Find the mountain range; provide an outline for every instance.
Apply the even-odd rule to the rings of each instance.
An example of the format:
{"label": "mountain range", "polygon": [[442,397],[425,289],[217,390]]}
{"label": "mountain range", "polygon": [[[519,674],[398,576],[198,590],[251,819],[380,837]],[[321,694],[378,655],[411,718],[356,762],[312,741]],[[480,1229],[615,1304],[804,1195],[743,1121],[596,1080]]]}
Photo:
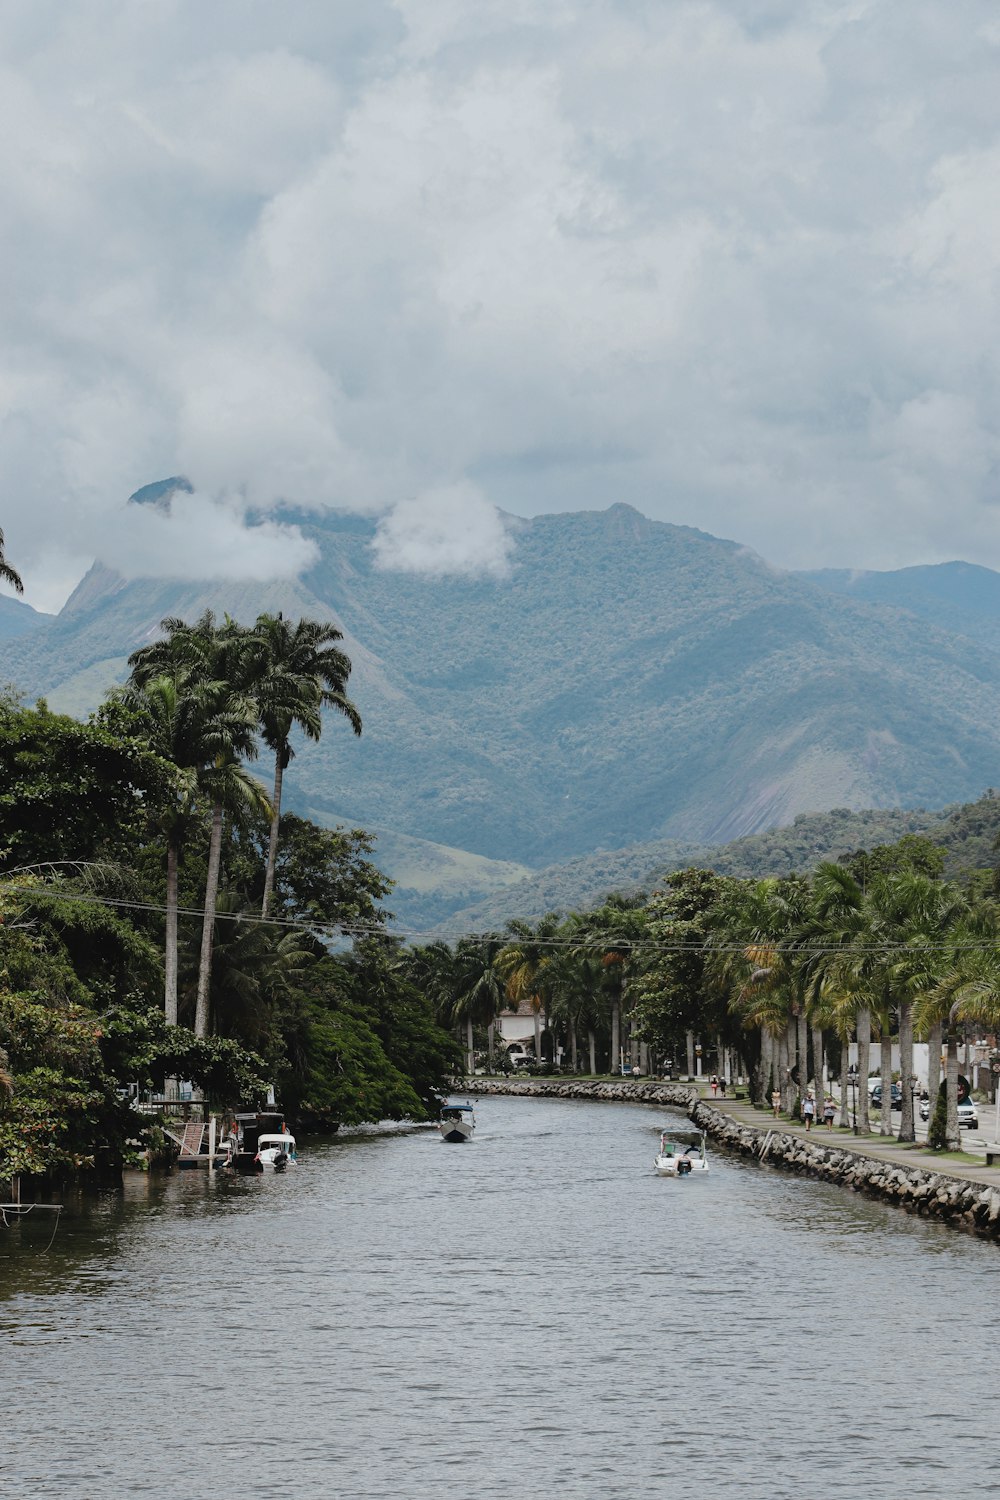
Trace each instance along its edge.
{"label": "mountain range", "polygon": [[[57,709],[85,713],[124,672],[127,654],[151,637],[166,614],[192,618],[208,607],[250,621],[263,609],[332,620],[341,628],[354,668],[349,688],[365,722],[360,741],[332,717],[319,744],[300,747],[288,775],[288,806],[325,822],[367,827],[378,834],[383,864],[399,883],[393,904],[404,925],[425,926],[498,891],[516,914],[519,884],[542,870],[595,858],[613,867],[620,852],[659,844],[702,849],[793,822],[797,814],[843,809],[937,808],[978,797],[1000,768],[1000,574],[961,562],[889,572],[782,573],[739,544],[648,518],[618,503],[607,510],[513,520],[513,561],[507,577],[437,576],[380,569],[373,552],[374,522],[344,513],[282,513],[316,543],[317,561],[300,579],[267,582],[124,579],[97,561],[57,617],[35,616],[24,604],[0,611],[8,680]],[[176,481],[165,481],[142,494],[163,505]]]}

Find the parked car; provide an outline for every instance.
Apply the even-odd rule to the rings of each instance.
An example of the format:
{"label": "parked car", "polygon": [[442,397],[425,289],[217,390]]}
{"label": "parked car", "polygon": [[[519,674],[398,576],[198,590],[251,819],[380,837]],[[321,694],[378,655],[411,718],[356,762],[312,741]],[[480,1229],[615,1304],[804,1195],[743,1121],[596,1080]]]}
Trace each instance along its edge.
{"label": "parked car", "polygon": [[[899,1084],[893,1083],[891,1087],[891,1110],[902,1110],[902,1092]],[[875,1108],[881,1109],[882,1091],[880,1082],[871,1090],[870,1099],[871,1105]]]}

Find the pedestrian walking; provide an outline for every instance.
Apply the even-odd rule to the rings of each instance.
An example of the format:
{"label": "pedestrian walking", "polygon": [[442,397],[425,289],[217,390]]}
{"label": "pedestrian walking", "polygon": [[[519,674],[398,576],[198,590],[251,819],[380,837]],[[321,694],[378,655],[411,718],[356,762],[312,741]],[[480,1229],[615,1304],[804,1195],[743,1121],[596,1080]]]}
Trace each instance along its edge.
{"label": "pedestrian walking", "polygon": [[721,1097],[725,1099],[727,1086],[726,1080],[724,1077],[720,1077],[719,1082],[719,1092]]}
{"label": "pedestrian walking", "polygon": [[771,1104],[774,1117],[778,1118],[781,1106],[781,1097],[780,1090],[774,1089],[771,1095]]}
{"label": "pedestrian walking", "polygon": [[717,1075],[712,1075],[710,1082],[713,1097],[715,1097],[718,1091],[719,1080]]}
{"label": "pedestrian walking", "polygon": [[802,1102],[802,1114],[805,1124],[806,1131],[810,1131],[814,1119],[816,1106],[814,1096],[809,1092],[804,1098]]}
{"label": "pedestrian walking", "polygon": [[834,1099],[831,1095],[827,1095],[824,1102],[824,1108],[823,1115],[828,1131],[832,1131],[833,1127],[836,1107]]}

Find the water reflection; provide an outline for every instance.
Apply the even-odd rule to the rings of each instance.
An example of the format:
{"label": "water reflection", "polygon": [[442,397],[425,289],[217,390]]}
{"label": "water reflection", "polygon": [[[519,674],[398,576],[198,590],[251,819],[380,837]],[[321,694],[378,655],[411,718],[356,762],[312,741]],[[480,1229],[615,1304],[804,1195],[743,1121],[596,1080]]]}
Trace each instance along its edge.
{"label": "water reflection", "polygon": [[49,1256],[0,1246],[0,1314],[11,1448],[4,1461],[12,1493],[66,1497],[176,1496],[179,1480],[194,1495],[383,1497],[606,1496],[795,1496],[819,1488],[835,1499],[902,1482],[908,1495],[941,1497],[944,1481],[972,1496],[991,1488],[959,1397],[943,1400],[941,1364],[927,1352],[952,1349],[956,1331],[976,1326],[996,1282],[997,1249],[834,1189],[714,1152],[711,1177],[673,1181],[654,1177],[651,1162],[664,1112],[640,1106],[500,1098],[481,1102],[476,1141],[451,1147],[429,1132],[365,1136],[306,1146],[297,1172],[237,1181],[194,1173],[130,1179],[124,1192],[74,1209]]}

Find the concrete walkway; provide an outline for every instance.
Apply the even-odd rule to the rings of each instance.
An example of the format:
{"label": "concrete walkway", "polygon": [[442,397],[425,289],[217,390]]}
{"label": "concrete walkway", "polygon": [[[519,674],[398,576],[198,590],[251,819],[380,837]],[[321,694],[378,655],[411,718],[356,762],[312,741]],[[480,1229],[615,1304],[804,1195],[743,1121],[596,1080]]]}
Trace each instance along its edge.
{"label": "concrete walkway", "polygon": [[790,1121],[784,1116],[775,1119],[771,1111],[756,1108],[747,1100],[713,1097],[710,1087],[698,1086],[703,1101],[743,1125],[762,1131],[773,1129],[794,1137],[799,1137],[902,1167],[935,1173],[992,1188],[1000,1187],[1000,1163],[988,1168],[984,1161],[973,1163],[956,1161],[921,1145],[902,1144],[893,1136],[854,1136],[853,1132],[835,1126],[831,1132],[821,1123],[806,1131],[804,1124]]}

